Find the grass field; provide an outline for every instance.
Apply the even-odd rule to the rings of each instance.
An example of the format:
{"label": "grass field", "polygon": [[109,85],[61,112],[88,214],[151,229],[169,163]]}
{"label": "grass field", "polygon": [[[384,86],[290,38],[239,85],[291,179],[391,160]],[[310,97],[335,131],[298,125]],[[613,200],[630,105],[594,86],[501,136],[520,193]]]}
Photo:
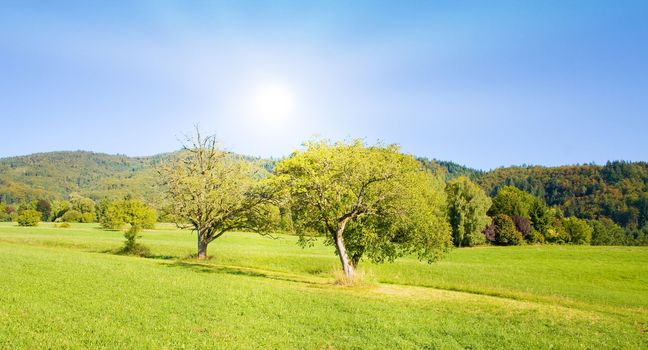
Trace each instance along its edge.
{"label": "grass field", "polygon": [[0,348],[203,348],[244,349],[253,348],[362,349],[456,349],[529,348],[648,349],[648,248],[637,247],[534,246],[516,247],[489,247],[453,250],[443,261],[430,265],[406,257],[393,264],[375,265],[363,262],[366,284],[350,288],[334,285],[334,272],[340,267],[331,247],[320,245],[304,249],[297,246],[293,236],[281,236],[275,240],[248,233],[230,233],[209,246],[210,261],[200,263],[187,256],[195,252],[194,235],[165,226],[143,233],[142,243],[152,248],[152,258],[120,256],[110,253],[122,244],[121,232],[100,230],[95,224],[75,224],[69,229],[54,228],[47,223],[33,229],[0,223]]}

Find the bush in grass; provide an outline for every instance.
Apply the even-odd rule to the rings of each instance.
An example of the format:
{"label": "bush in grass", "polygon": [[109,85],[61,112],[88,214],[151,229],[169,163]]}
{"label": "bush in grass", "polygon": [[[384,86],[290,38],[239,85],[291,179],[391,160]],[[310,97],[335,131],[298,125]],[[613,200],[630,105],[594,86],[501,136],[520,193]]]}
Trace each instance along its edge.
{"label": "bush in grass", "polygon": [[118,229],[127,224],[130,226],[124,234],[126,241],[123,248],[118,253],[142,256],[150,255],[149,249],[137,243],[138,234],[144,228],[153,228],[157,218],[155,209],[148,206],[141,200],[137,200],[128,196],[123,200],[115,201],[104,203],[104,207],[102,211],[101,222],[102,227],[108,229]]}
{"label": "bush in grass", "polygon": [[150,249],[136,242],[139,235],[138,235],[141,230],[140,226],[136,225],[132,225],[124,234],[125,239],[126,237],[126,241],[124,245],[118,252],[120,254],[133,255],[142,256],[146,256],[150,255]]}
{"label": "bush in grass", "polygon": [[41,213],[35,210],[31,209],[26,209],[28,210],[24,210],[19,213],[17,219],[17,223],[21,226],[37,226],[41,219]]}
{"label": "bush in grass", "polygon": [[80,221],[84,223],[90,223],[94,222],[95,218],[95,214],[91,212],[88,212],[81,214],[81,219]]}

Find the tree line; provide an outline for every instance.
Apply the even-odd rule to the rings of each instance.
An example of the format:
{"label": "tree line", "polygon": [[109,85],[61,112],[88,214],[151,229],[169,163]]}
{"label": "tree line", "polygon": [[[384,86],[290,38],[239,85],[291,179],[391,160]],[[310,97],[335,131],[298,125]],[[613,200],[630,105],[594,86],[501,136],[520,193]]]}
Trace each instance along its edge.
{"label": "tree line", "polygon": [[[361,141],[343,142],[311,141],[285,159],[262,164],[220,150],[213,136],[202,137],[198,129],[195,135],[187,139],[182,151],[159,164],[156,169],[161,198],[155,207],[129,195],[117,200],[102,199],[98,201],[74,193],[66,200],[33,199],[16,205],[0,204],[0,220],[15,220],[21,225],[35,225],[40,221],[53,221],[60,225],[72,222],[100,222],[105,229],[124,229],[126,241],[123,251],[145,255],[147,250],[136,242],[142,228],[151,228],[157,220],[175,222],[179,227],[192,229],[197,235],[197,258],[206,259],[208,245],[229,231],[248,230],[270,235],[280,232],[298,234],[300,244],[307,246],[319,237],[334,248],[346,277],[352,280],[359,261],[365,259],[376,262],[391,261],[400,256],[413,254],[426,261],[435,261],[452,246],[545,244],[648,245],[648,228],[641,205],[645,187],[642,164],[606,164],[606,179],[616,179],[615,186],[633,190],[639,194],[626,202],[639,207],[623,225],[606,215],[606,208],[587,215],[570,210],[571,203],[547,201],[546,195],[560,192],[527,191],[515,181],[487,190],[494,183],[487,173],[472,173],[457,167],[464,174],[454,177],[445,170],[447,164],[423,161],[403,153],[394,145],[367,145]],[[527,178],[527,183],[535,184],[535,177]]]}

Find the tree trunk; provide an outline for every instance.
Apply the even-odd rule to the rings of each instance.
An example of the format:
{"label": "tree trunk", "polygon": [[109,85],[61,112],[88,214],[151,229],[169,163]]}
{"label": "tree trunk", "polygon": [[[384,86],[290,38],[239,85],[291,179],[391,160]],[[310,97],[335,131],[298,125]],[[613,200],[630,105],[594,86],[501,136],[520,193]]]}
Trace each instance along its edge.
{"label": "tree trunk", "polygon": [[345,230],[346,220],[340,224],[335,236],[335,243],[336,247],[342,266],[344,272],[347,278],[353,279],[354,275],[355,269],[349,258],[344,244],[343,236],[344,228]]}
{"label": "tree trunk", "polygon": [[207,258],[207,246],[208,244],[206,240],[201,234],[198,234],[198,258],[199,260],[203,260]]}

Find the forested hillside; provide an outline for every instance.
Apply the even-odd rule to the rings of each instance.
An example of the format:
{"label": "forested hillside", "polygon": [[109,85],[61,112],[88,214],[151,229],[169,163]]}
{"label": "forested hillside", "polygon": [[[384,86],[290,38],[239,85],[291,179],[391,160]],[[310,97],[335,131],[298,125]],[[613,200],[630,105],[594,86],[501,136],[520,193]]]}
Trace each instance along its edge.
{"label": "forested hillside", "polygon": [[[30,155],[4,158],[0,158],[0,202],[12,204],[41,199],[52,200],[67,199],[73,192],[97,201],[104,198],[119,199],[129,195],[153,203],[159,199],[159,192],[157,188],[157,180],[156,165],[180,153],[175,152],[143,157],[130,157],[123,155],[113,155],[83,151],[64,151],[60,152],[39,153]],[[255,163],[269,172],[276,161],[244,156],[236,156]]]}
{"label": "forested hillside", "polygon": [[566,216],[574,216],[586,219],[607,217],[624,227],[634,229],[644,227],[648,221],[648,162],[632,162],[614,161],[603,166],[593,165],[585,165],[550,167],[533,166],[501,168],[485,173],[479,177],[478,182],[486,192],[492,196],[502,187],[511,185],[542,199],[550,206],[558,206]]}
{"label": "forested hillside", "polygon": [[24,156],[6,158],[0,159],[0,201],[7,203],[14,203],[38,199],[46,199],[50,200],[67,198],[71,193],[77,193],[94,199],[109,198],[119,198],[128,194],[148,200],[154,200],[156,195],[154,166],[172,154],[164,154],[148,157],[130,157],[122,155],[112,155],[80,151],[60,152],[41,153]]}
{"label": "forested hillside", "polygon": [[[640,229],[648,224],[648,163],[615,161],[602,165],[578,165],[554,167],[530,166],[500,168],[486,172],[474,169],[451,162],[418,158],[430,170],[444,173],[447,181],[463,175],[476,182],[492,197],[504,186],[514,186],[543,200],[548,206],[556,208],[565,216],[573,216],[585,219],[609,218],[626,229]],[[42,153],[0,159],[0,203],[15,204],[42,199],[51,201],[68,199],[73,193],[98,201],[102,199],[121,199],[128,195],[142,199],[156,207],[158,197],[156,165],[178,153],[169,153],[146,157],[132,157],[80,151]],[[270,172],[277,161],[243,156],[237,156],[254,163]]]}

